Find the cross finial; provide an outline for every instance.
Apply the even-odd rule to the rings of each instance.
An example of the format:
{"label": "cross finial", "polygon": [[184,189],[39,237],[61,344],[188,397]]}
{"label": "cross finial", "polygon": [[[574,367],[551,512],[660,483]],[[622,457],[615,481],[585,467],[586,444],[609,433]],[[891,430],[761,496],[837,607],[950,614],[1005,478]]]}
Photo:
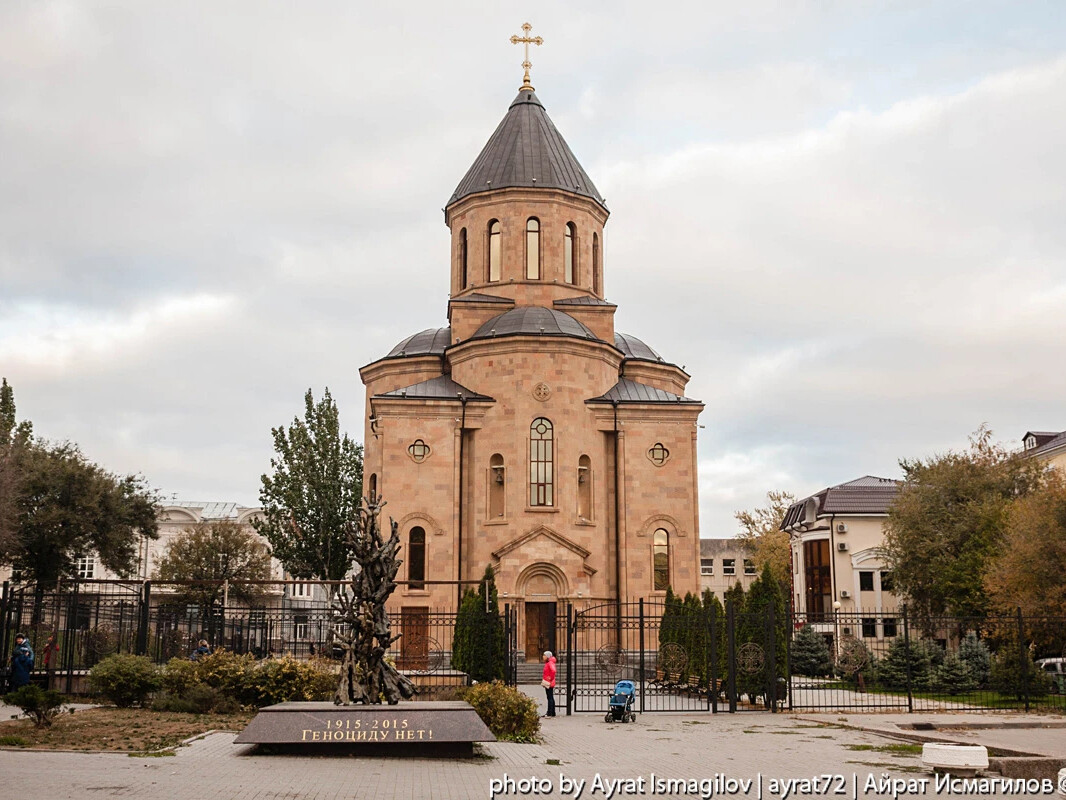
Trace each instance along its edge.
{"label": "cross finial", "polygon": [[533,26],[527,22],[521,26],[524,33],[523,36],[514,35],[510,38],[511,44],[517,44],[522,43],[524,46],[524,61],[521,63],[524,70],[524,79],[519,91],[527,91],[531,92],[535,90],[530,81],[530,71],[532,64],[529,59],[529,45],[532,44],[539,46],[543,44],[543,40],[541,36],[532,37],[528,36]]}

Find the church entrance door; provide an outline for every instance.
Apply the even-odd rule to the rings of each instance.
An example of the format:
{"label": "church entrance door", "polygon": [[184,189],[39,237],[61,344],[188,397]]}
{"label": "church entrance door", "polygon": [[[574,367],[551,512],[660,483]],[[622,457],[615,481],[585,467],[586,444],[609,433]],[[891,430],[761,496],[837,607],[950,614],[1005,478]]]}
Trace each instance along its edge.
{"label": "church entrance door", "polygon": [[525,652],[527,661],[539,661],[544,651],[549,650],[555,653],[557,649],[555,640],[556,622],[556,602],[525,602],[525,619],[526,631]]}

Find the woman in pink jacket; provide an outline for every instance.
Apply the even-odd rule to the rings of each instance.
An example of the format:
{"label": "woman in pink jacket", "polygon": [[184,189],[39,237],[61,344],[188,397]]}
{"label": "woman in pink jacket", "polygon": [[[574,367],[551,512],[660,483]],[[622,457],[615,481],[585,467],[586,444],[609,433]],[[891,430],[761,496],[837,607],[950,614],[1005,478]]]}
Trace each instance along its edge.
{"label": "woman in pink jacket", "polygon": [[556,712],[554,694],[554,688],[556,684],[556,659],[550,651],[544,651],[543,656],[545,664],[542,676],[542,686],[546,689],[547,703],[547,712],[545,716],[550,717],[556,717]]}

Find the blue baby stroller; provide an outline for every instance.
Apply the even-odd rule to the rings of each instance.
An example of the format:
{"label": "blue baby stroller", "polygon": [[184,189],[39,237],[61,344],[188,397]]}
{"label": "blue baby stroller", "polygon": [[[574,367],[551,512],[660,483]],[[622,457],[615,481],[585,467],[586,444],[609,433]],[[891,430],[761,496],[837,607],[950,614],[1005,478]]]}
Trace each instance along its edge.
{"label": "blue baby stroller", "polygon": [[633,708],[635,693],[635,683],[630,680],[621,680],[616,683],[609,704],[609,710],[605,717],[605,721],[609,723],[616,721],[623,722],[635,722],[636,718]]}

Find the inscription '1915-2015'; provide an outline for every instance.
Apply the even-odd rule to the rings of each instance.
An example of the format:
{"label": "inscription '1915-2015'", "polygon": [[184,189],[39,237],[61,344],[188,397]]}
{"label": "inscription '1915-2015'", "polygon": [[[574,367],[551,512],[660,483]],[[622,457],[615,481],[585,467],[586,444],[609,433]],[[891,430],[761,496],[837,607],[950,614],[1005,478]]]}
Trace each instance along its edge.
{"label": "inscription '1915-2015'", "polygon": [[340,719],[326,721],[324,728],[316,729],[302,729],[301,741],[310,742],[321,742],[362,741],[373,742],[433,740],[433,729],[416,729],[411,727],[407,719],[383,719],[365,720]]}

